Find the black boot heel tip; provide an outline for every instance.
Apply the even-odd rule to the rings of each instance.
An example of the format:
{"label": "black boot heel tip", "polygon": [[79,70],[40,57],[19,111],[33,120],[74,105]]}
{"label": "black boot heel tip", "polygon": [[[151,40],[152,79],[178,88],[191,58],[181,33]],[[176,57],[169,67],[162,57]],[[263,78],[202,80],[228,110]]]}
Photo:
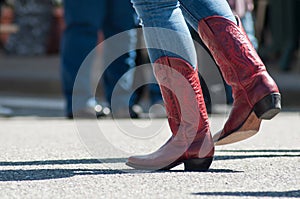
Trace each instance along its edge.
{"label": "black boot heel tip", "polygon": [[207,171],[209,168],[213,160],[212,156],[211,158],[205,158],[191,159],[184,161],[185,172],[186,171]]}
{"label": "black boot heel tip", "polygon": [[281,97],[279,93],[273,93],[266,96],[258,102],[256,103],[254,107],[254,111],[258,118],[267,120],[271,119],[279,113],[281,109]]}

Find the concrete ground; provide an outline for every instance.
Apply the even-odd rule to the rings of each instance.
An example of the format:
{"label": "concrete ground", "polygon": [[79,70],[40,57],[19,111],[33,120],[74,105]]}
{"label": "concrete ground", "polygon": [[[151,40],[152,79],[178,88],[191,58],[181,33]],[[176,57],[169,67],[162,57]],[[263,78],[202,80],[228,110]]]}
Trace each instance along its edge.
{"label": "concrete ground", "polygon": [[[300,111],[281,112],[274,120],[264,122],[259,133],[255,136],[242,142],[230,145],[216,147],[216,156],[208,172],[184,172],[181,165],[170,171],[160,172],[146,172],[132,170],[125,165],[126,158],[132,153],[128,153],[127,148],[133,147],[133,153],[144,152],[149,152],[160,146],[167,137],[169,132],[165,119],[156,119],[151,123],[147,120],[126,120],[115,121],[110,119],[73,121],[58,117],[21,116],[8,118],[0,117],[0,191],[0,198],[119,198],[300,198],[300,193]],[[138,139],[132,139],[128,142],[122,142],[123,136],[127,136],[127,133],[145,133],[139,129],[143,127],[154,130],[158,129],[157,139],[152,140]],[[92,146],[87,138],[95,123],[107,139],[96,139],[97,147]],[[210,116],[212,131],[215,132],[222,127],[227,114],[216,114]],[[123,146],[123,153],[119,153]],[[110,134],[115,139],[110,139]]]}

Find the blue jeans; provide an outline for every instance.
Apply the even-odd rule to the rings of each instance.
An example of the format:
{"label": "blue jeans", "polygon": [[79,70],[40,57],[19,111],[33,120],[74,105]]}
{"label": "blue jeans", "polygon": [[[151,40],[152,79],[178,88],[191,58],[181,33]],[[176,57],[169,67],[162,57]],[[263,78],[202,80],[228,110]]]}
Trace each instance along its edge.
{"label": "blue jeans", "polygon": [[246,33],[249,38],[249,39],[256,50],[258,49],[258,42],[255,35],[255,31],[253,17],[252,13],[249,10],[248,13],[247,11],[243,17],[241,17],[241,21],[244,29]]}
{"label": "blue jeans", "polygon": [[[72,113],[72,95],[79,99],[75,101],[79,103],[74,107],[79,109],[85,106],[86,102],[89,98],[94,96],[91,92],[90,78],[91,68],[87,68],[80,79],[80,84],[73,93],[74,82],[79,69],[83,61],[90,51],[97,46],[98,38],[98,31],[102,30],[104,34],[105,38],[107,38],[123,31],[135,28],[136,24],[135,22],[134,11],[129,1],[123,0],[64,0],[65,20],[66,26],[61,43],[61,71],[63,91],[66,101],[67,106],[66,109],[67,114]],[[107,69],[103,76],[104,89],[106,98],[109,103],[111,100],[111,95],[115,84],[128,69],[134,66],[135,54],[133,53],[128,53],[115,60]],[[104,49],[104,59],[106,53],[108,53],[119,46],[111,46]],[[136,45],[129,42],[133,42],[136,40],[129,37],[127,42],[125,40],[123,45]],[[130,87],[130,85],[124,85],[124,88]]]}
{"label": "blue jeans", "polygon": [[186,21],[197,31],[199,21],[204,18],[214,15],[222,16],[236,23],[236,20],[226,0],[219,0],[217,1],[207,0],[136,0],[131,0],[145,30],[145,38],[149,53],[150,58],[152,62],[163,56],[169,56],[181,58],[188,62],[196,69],[197,65],[196,52],[194,46]]}

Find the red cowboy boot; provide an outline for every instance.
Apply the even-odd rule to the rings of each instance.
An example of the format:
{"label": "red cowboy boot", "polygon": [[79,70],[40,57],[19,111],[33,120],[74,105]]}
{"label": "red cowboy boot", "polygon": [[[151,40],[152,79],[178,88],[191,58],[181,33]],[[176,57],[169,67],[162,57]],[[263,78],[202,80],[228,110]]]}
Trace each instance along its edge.
{"label": "red cowboy boot", "polygon": [[127,165],[137,169],[156,170],[168,170],[184,162],[185,170],[194,171],[207,170],[211,164],[214,153],[214,144],[210,132],[208,118],[200,84],[197,71],[194,70],[190,64],[180,58],[162,57],[157,60],[154,65],[154,72],[160,86],[166,109],[170,128],[172,132],[171,138],[161,147],[156,151],[147,155],[128,157]]}
{"label": "red cowboy boot", "polygon": [[207,46],[220,69],[225,80],[232,88],[234,101],[232,109],[228,119],[223,129],[215,135],[213,138],[217,145],[228,144],[243,140],[250,137],[258,132],[262,119],[270,119],[280,112],[281,106],[281,97],[277,85],[267,72],[265,67],[248,38],[238,18],[238,25],[223,17],[217,16],[213,16],[200,20],[198,28],[199,34],[203,42]]}

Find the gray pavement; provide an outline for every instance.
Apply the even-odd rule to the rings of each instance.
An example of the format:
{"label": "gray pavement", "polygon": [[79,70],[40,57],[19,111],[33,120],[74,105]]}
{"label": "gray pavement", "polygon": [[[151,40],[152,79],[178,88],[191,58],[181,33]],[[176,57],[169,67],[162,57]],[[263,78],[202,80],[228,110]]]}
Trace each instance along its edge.
{"label": "gray pavement", "polygon": [[[182,165],[168,172],[149,172],[135,171],[125,166],[126,155],[120,156],[117,149],[113,147],[109,149],[104,146],[108,144],[115,146],[136,146],[137,150],[146,151],[160,145],[169,133],[165,119],[158,119],[151,122],[145,120],[133,120],[136,126],[150,125],[154,129],[162,125],[160,129],[163,136],[153,145],[142,145],[139,139],[124,144],[121,139],[114,139],[109,142],[105,139],[97,140],[98,154],[90,153],[91,149],[83,137],[87,132],[78,132],[78,122],[57,117],[51,117],[21,116],[8,118],[0,117],[0,198],[136,198],[300,198],[300,110],[291,112],[282,112],[273,120],[264,122],[259,133],[252,138],[242,142],[217,148],[214,162],[208,172],[182,172]],[[88,130],[93,123],[97,122],[103,133],[107,135],[124,135],[122,128],[131,123],[131,120],[121,120],[116,128],[115,121],[108,119],[104,120],[83,120],[84,125]],[[210,116],[213,133],[220,128],[226,117],[225,113]],[[99,162],[99,158],[106,163]]]}

